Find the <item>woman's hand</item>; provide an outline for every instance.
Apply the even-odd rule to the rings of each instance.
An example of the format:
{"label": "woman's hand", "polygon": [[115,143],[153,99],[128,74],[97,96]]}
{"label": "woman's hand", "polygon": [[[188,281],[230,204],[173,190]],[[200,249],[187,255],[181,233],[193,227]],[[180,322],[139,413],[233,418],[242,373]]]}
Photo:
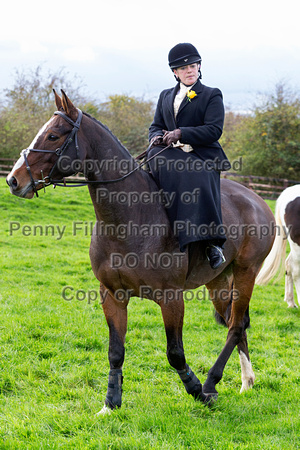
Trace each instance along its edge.
{"label": "woman's hand", "polygon": [[157,135],[159,136],[154,136],[151,141],[152,142],[150,142],[152,146],[154,146],[161,145],[163,142],[163,136]]}
{"label": "woman's hand", "polygon": [[163,130],[164,133],[163,138],[163,143],[169,146],[170,145],[173,143],[176,143],[181,137],[181,131],[180,129],[176,129],[172,131],[169,131]]}

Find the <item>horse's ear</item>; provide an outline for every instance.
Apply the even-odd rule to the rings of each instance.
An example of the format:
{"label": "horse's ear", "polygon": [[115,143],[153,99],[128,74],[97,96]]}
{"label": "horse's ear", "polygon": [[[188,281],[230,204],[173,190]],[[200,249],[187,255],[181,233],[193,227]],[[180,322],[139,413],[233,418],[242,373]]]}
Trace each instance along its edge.
{"label": "horse's ear", "polygon": [[54,88],[53,90],[55,97],[55,101],[58,112],[59,111],[63,109],[62,102],[62,101],[59,95],[56,92]]}
{"label": "horse's ear", "polygon": [[74,121],[76,121],[78,115],[78,111],[71,101],[67,96],[63,90],[61,90],[62,94],[62,106],[66,114]]}

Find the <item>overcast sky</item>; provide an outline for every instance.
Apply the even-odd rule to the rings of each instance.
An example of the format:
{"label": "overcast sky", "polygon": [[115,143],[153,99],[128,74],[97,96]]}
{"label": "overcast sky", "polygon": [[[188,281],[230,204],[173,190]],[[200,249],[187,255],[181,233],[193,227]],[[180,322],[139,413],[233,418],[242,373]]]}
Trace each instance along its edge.
{"label": "overcast sky", "polygon": [[0,75],[0,91],[12,85],[15,69],[26,70],[42,64],[45,69],[56,72],[63,67],[70,75],[75,74],[80,77],[86,87],[85,91],[97,99],[104,100],[108,95],[125,93],[156,100],[161,90],[174,85],[175,80],[168,66],[167,56],[170,49],[179,42],[191,42],[196,46],[202,57],[203,84],[218,87],[223,91],[225,105],[235,110],[245,110],[253,105],[259,91],[270,92],[278,82],[284,80],[290,87],[300,90],[300,59],[299,8],[296,0],[286,0],[282,2],[267,0],[254,0],[245,2],[240,0],[210,0],[202,1],[154,0],[146,2],[142,0],[63,0],[59,1],[33,0],[8,0],[1,7],[0,45],[1,68]]}

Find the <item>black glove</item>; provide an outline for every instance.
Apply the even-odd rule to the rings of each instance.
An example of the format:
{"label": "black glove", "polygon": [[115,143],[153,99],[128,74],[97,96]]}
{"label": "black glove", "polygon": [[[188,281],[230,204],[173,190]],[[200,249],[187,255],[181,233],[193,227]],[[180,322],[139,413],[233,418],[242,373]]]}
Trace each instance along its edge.
{"label": "black glove", "polygon": [[163,136],[154,136],[151,141],[152,146],[154,146],[161,145],[163,142]]}
{"label": "black glove", "polygon": [[181,137],[181,131],[180,129],[176,129],[172,131],[165,131],[164,129],[163,143],[169,146],[170,145],[173,143],[176,143]]}

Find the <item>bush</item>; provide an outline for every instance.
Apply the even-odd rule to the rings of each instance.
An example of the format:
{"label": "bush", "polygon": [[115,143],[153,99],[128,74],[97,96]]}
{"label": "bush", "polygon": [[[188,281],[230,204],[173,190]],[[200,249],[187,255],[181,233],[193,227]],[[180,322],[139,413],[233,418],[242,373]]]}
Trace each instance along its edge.
{"label": "bush", "polygon": [[71,81],[62,69],[54,74],[44,73],[40,66],[34,70],[23,72],[16,71],[15,82],[13,88],[4,90],[4,99],[0,104],[0,158],[17,158],[21,150],[29,146],[37,132],[45,122],[49,120],[55,110],[53,91],[54,87],[58,92],[62,87],[74,104],[108,126],[133,155],[140,153],[148,146],[148,129],[153,117],[153,103],[124,95],[115,95],[109,96],[107,101],[99,104],[94,100],[82,95],[81,91],[83,87],[81,81],[75,77]]}
{"label": "bush", "polygon": [[300,148],[300,100],[296,93],[292,92],[284,83],[278,83],[275,88],[275,92],[264,97],[261,101],[259,105],[254,107],[253,113],[244,117],[236,126],[233,130],[225,126],[224,135],[228,134],[224,147],[231,160],[241,156],[243,160],[243,164],[242,173],[260,176],[265,176],[298,180],[300,179],[300,166],[299,162]]}

